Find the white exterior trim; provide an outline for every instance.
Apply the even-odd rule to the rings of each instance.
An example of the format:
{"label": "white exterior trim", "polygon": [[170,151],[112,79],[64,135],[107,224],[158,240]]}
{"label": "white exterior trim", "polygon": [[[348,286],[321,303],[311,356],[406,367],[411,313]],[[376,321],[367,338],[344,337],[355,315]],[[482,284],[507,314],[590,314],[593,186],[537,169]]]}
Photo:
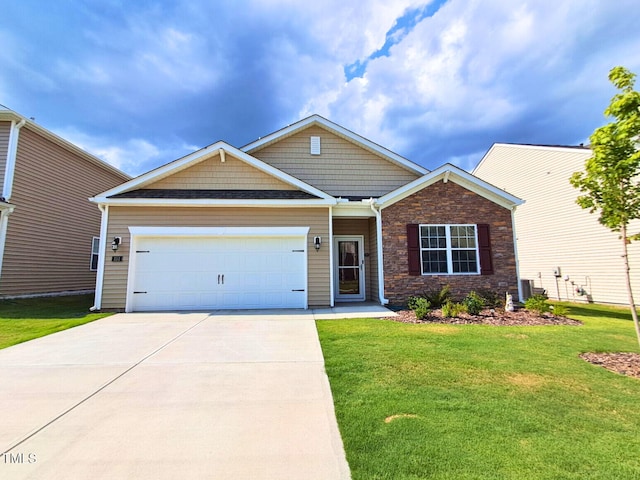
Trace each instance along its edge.
{"label": "white exterior trim", "polygon": [[[459,275],[470,276],[481,275],[480,252],[480,248],[478,238],[478,224],[424,224],[418,224],[418,237],[420,244],[420,267],[422,276],[438,276],[442,275],[453,276],[461,276]],[[424,264],[422,260],[422,251],[429,250],[445,251],[447,259],[447,272],[424,272]],[[476,272],[454,272],[452,255],[454,250],[473,250],[476,252]],[[439,248],[435,249],[422,247],[422,236],[421,227],[445,227],[446,248]],[[453,248],[451,238],[451,227],[474,227],[475,248]]]}
{"label": "white exterior trim", "polygon": [[313,125],[319,125],[376,153],[395,163],[411,170],[416,173],[424,175],[430,171],[427,169],[353,132],[320,116],[315,114],[259,139],[241,148],[241,150],[248,153],[266,144],[270,143]]}
{"label": "white exterior trim", "polygon": [[[127,277],[125,312],[130,313],[133,309],[133,284],[136,268],[136,247],[139,237],[180,237],[185,238],[202,236],[203,237],[216,237],[220,238],[229,237],[302,237],[307,238],[310,227],[149,227],[129,226],[130,238],[129,263]],[[308,308],[309,285],[308,270],[308,242],[304,241],[304,254],[307,259],[304,263],[305,293],[305,304]]]}
{"label": "white exterior trim", "polygon": [[376,221],[377,254],[378,268],[378,292],[381,305],[385,305],[389,303],[389,300],[384,295],[385,285],[384,278],[383,247],[382,220],[382,215],[380,209],[375,206],[373,200],[370,200],[370,209],[375,213]]}
{"label": "white exterior trim", "polygon": [[4,180],[2,194],[6,201],[10,201],[12,194],[13,183],[17,158],[17,150],[19,138],[19,131],[25,124],[27,120],[23,119],[19,122],[11,121],[11,125],[8,145]]}
{"label": "white exterior trim", "polygon": [[[145,204],[144,200],[151,200],[161,205],[166,204],[155,199],[113,199],[108,197],[143,187],[148,184],[155,182],[219,154],[223,151],[237,159],[244,162],[257,169],[303,191],[316,196],[323,200],[335,203],[335,199],[326,193],[266,163],[239,150],[224,142],[220,141],[195,152],[158,168],[91,198],[90,201],[98,203],[120,204],[124,200],[129,200],[128,204]],[[197,204],[198,200],[187,200],[186,203]],[[263,203],[267,200],[259,200],[255,202]],[[213,200],[207,200],[210,204]],[[238,205],[238,201],[233,201]]]}
{"label": "white exterior trim", "polygon": [[376,205],[385,208],[433,184],[442,179],[443,181],[447,176],[447,181],[451,181],[497,204],[505,208],[511,209],[513,206],[522,205],[524,201],[486,182],[451,164],[445,164],[437,169],[381,197],[376,201]]}
{"label": "white exterior trim", "polygon": [[246,200],[230,199],[129,199],[125,198],[119,199],[113,199],[102,197],[89,198],[90,201],[113,206],[143,206],[164,207],[179,206],[177,207],[190,206],[199,207],[224,206],[228,207],[235,206],[268,207],[275,206],[294,207],[298,206],[302,207],[335,205],[335,200],[323,199],[294,200],[278,199],[269,200],[261,199]]}
{"label": "white exterior trim", "polygon": [[131,236],[161,236],[184,237],[202,236],[237,237],[249,236],[252,237],[292,237],[307,236],[311,227],[146,227],[130,226],[128,228]]}
{"label": "white exterior trim", "polygon": [[334,272],[333,249],[333,207],[329,207],[329,226],[328,224],[329,237],[328,241],[329,247],[329,272],[331,281],[330,282],[330,306],[333,307],[335,306],[335,301],[334,297],[335,293],[333,278],[334,278]]}
{"label": "white exterior trim", "polygon": [[513,241],[515,260],[518,297],[518,302],[524,302],[522,291],[518,251],[517,240],[516,224],[515,217],[516,207],[511,208],[511,217],[512,225]]}
{"label": "white exterior trim", "polygon": [[106,257],[108,220],[109,212],[109,205],[98,205],[102,213],[100,233],[100,244],[98,262],[98,266],[96,274],[96,283],[95,296],[93,310],[100,310],[103,290],[104,278],[104,273]]}
{"label": "white exterior trim", "polygon": [[[366,275],[364,259],[364,235],[337,235],[332,238],[332,243],[334,243],[332,262],[334,269],[332,273],[332,282],[334,285],[334,290],[335,300],[342,302],[361,302],[366,300]],[[349,296],[349,295],[342,296],[335,287],[339,282],[339,268],[335,267],[339,262],[339,251],[335,248],[335,244],[342,240],[344,241],[353,240],[358,241],[358,258],[360,259],[358,284],[361,294]]]}

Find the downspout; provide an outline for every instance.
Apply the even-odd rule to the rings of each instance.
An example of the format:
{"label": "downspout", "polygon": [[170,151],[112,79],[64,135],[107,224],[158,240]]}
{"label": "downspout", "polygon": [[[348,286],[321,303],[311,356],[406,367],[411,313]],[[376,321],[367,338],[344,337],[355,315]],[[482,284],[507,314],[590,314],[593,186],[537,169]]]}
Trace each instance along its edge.
{"label": "downspout", "polygon": [[6,202],[9,202],[12,195],[12,190],[17,157],[17,149],[20,129],[26,124],[26,119],[22,119],[19,123],[12,122],[12,126],[10,133],[6,162],[5,173],[2,193],[1,197],[4,197]]}
{"label": "downspout", "polygon": [[521,281],[520,277],[519,264],[519,257],[518,253],[517,240],[515,218],[515,213],[517,206],[513,206],[511,209],[512,229],[515,260],[516,272],[517,283],[518,297],[519,303],[524,301],[522,293]]}
{"label": "downspout", "polygon": [[0,212],[0,278],[2,274],[3,259],[5,250],[6,238],[8,226],[8,219],[9,215],[13,212],[15,207],[12,206]]}
{"label": "downspout", "polygon": [[382,226],[381,212],[379,208],[376,208],[374,199],[372,197],[369,201],[370,208],[374,213],[376,217],[377,260],[378,264],[378,291],[380,304],[385,305],[389,303],[389,300],[384,297],[384,278],[383,255]]}
{"label": "downspout", "polygon": [[104,271],[106,258],[107,238],[108,217],[109,209],[108,205],[99,204],[98,207],[102,213],[100,235],[100,242],[98,262],[98,268],[96,274],[96,284],[94,305],[89,309],[90,311],[101,310],[101,305],[104,277]]}

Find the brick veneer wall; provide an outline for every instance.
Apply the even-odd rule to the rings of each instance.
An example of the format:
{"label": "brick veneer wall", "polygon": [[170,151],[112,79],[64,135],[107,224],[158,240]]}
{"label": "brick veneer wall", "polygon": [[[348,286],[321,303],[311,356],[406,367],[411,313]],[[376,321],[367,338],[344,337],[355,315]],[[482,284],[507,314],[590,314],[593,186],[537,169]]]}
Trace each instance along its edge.
{"label": "brick veneer wall", "polygon": [[[453,295],[462,296],[475,289],[487,289],[502,293],[509,292],[517,299],[517,280],[511,216],[510,211],[474,193],[451,181],[446,184],[440,181],[382,210],[382,227],[384,263],[385,297],[393,304],[404,304],[409,296],[439,289],[446,284],[450,285]],[[489,224],[494,275],[430,275],[412,276],[408,274],[407,230],[405,225],[412,224]]]}

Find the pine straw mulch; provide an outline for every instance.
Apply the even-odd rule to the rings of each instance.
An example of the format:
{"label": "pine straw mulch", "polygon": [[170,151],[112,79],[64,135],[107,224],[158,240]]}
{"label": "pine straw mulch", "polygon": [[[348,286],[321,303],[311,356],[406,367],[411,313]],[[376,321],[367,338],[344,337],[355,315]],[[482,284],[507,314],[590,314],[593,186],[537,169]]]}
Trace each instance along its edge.
{"label": "pine straw mulch", "polygon": [[427,316],[420,320],[416,318],[415,313],[411,310],[401,310],[395,313],[399,316],[393,317],[386,317],[390,320],[406,323],[433,323],[456,324],[480,324],[498,326],[528,326],[561,325],[582,326],[581,322],[561,316],[556,316],[550,313],[539,315],[523,309],[519,309],[513,312],[509,312],[501,310],[484,310],[478,315],[471,315],[466,313],[460,314],[460,317],[448,318],[443,316],[440,310],[433,310]]}
{"label": "pine straw mulch", "polygon": [[[447,318],[443,316],[440,310],[434,310],[421,320],[417,319],[414,312],[410,310],[399,310],[396,317],[388,317],[386,319],[404,323],[423,324],[435,323],[459,325],[470,324],[480,324],[496,326],[549,326],[558,325],[581,326],[581,322],[565,317],[548,314],[538,315],[523,309],[519,309],[513,312],[484,310],[478,315],[463,314],[455,318]],[[594,365],[600,366],[615,373],[640,379],[640,354],[636,353],[583,353],[579,357]]]}

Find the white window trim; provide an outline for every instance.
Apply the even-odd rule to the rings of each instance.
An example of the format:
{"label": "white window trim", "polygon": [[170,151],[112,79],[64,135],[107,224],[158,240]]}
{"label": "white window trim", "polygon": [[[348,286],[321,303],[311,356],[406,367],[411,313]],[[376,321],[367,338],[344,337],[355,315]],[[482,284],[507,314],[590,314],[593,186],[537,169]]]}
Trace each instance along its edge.
{"label": "white window trim", "polygon": [[[437,275],[453,275],[457,276],[464,275],[480,275],[480,257],[478,237],[478,231],[477,224],[419,224],[418,231],[418,237],[420,244],[420,266],[422,275],[434,276]],[[451,227],[474,227],[476,260],[476,272],[453,272],[453,266],[452,251],[454,250],[451,246]],[[445,233],[447,246],[446,249],[438,249],[422,248],[422,227],[445,227]],[[447,272],[424,272],[424,264],[422,258],[423,251],[428,251],[431,250],[446,250],[447,262]],[[469,248],[465,249],[455,249],[458,250],[472,250]]]}
{"label": "white window trim", "polygon": [[[97,266],[99,265],[100,255],[100,237],[92,236],[91,250],[90,267],[90,271],[96,271],[98,270]],[[93,264],[93,259],[95,255],[97,257],[96,264],[96,268],[92,268]],[[98,247],[97,252],[94,252],[94,242],[97,241],[98,243]]]}

